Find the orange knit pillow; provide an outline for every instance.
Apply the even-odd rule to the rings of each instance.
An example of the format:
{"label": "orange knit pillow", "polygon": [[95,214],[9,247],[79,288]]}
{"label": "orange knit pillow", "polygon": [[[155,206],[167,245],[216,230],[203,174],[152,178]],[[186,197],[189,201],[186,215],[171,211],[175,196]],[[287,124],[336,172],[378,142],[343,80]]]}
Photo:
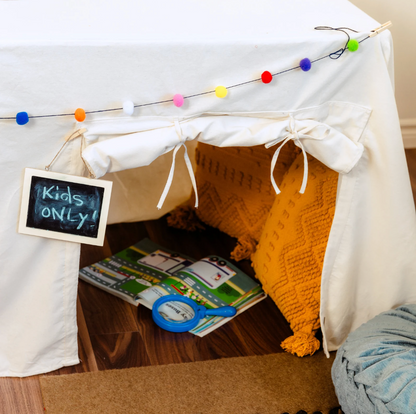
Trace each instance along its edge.
{"label": "orange knit pillow", "polygon": [[330,230],[335,210],[338,174],[315,159],[308,155],[309,174],[306,190],[303,195],[299,193],[303,175],[303,155],[299,154],[285,176],[281,186],[282,193],[277,196],[271,209],[260,238],[257,250],[252,256],[252,264],[265,292],[273,299],[290,325],[295,335],[282,342],[281,347],[288,351],[299,356],[313,354],[321,345],[314,335],[320,326],[319,314],[320,308],[320,290],[323,262]]}
{"label": "orange knit pillow", "polygon": [[[245,147],[229,147],[225,148],[199,143],[196,152],[196,180],[198,188],[199,202],[199,207],[194,209],[194,195],[188,203],[175,209],[168,218],[168,222],[171,226],[193,230],[202,226],[195,220],[195,216],[204,223],[216,228],[238,239],[238,243],[231,255],[232,259],[239,260],[250,257],[254,250],[267,216],[276,196],[270,180],[270,173],[271,161],[275,148],[267,149],[263,146]],[[298,152],[296,147],[291,143],[284,146],[279,155],[279,159],[275,169],[274,176],[278,186],[281,182],[284,174],[292,163]]]}

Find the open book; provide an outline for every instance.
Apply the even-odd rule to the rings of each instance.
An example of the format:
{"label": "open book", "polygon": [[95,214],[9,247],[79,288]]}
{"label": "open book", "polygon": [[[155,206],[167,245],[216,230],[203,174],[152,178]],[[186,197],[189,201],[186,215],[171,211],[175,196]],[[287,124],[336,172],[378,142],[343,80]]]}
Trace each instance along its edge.
{"label": "open book", "polygon": [[[125,300],[134,305],[142,304],[151,310],[153,304],[159,297],[170,294],[187,296],[197,303],[210,309],[230,305],[237,309],[236,316],[266,297],[259,284],[226,260],[216,256],[209,256],[198,261],[160,246],[146,238],[138,243],[108,258],[80,270],[79,274],[81,279]],[[208,316],[200,321],[197,327],[190,332],[202,337],[227,322],[230,318],[215,316]]]}

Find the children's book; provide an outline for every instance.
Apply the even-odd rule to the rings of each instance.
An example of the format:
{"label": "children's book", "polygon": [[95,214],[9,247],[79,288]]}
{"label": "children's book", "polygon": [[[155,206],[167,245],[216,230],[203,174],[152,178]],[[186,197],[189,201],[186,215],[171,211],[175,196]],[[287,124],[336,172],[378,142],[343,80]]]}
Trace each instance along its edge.
{"label": "children's book", "polygon": [[[178,253],[156,244],[148,239],[145,239],[112,256],[80,270],[79,274],[81,279],[98,287],[136,306],[141,304],[151,309],[154,303],[159,297],[167,295],[179,295],[186,296],[209,309],[225,306],[234,306],[237,310],[236,316],[267,297],[259,284],[228,261],[218,256],[209,256],[198,261],[186,255]],[[202,337],[232,319],[218,316],[208,316],[200,321],[199,325],[189,332]]]}

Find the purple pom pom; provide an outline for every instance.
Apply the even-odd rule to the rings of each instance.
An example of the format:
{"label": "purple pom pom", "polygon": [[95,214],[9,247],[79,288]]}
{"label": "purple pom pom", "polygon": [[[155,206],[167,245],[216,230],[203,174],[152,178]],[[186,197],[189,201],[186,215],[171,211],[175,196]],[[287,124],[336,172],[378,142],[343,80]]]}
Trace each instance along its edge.
{"label": "purple pom pom", "polygon": [[307,58],[305,58],[300,61],[300,68],[304,71],[309,71],[311,68],[311,61]]}

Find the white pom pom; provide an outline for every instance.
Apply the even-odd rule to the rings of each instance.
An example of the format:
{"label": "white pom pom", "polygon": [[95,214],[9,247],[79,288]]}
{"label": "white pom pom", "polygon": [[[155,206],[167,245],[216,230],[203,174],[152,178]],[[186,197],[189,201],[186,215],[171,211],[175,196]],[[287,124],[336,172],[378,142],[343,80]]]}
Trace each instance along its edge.
{"label": "white pom pom", "polygon": [[133,115],[134,111],[134,103],[130,101],[125,101],[123,104],[123,112],[127,115]]}

